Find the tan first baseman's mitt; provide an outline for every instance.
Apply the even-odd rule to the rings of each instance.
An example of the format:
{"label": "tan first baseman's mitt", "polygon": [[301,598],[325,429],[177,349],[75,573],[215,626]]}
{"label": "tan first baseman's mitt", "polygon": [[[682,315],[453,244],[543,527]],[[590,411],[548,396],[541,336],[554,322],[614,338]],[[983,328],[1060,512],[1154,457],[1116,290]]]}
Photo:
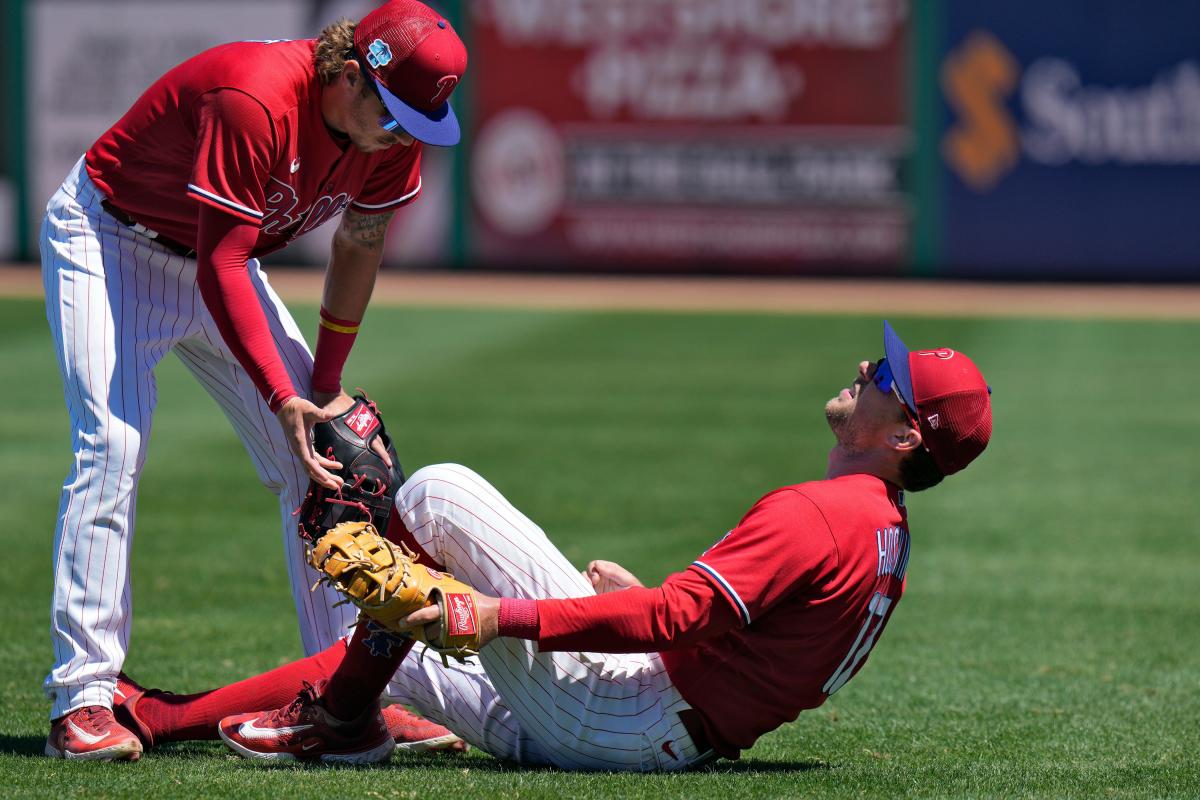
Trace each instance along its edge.
{"label": "tan first baseman's mitt", "polygon": [[[370,522],[340,522],[318,540],[308,553],[309,563],[324,575],[319,582],[327,582],[367,616],[387,629],[413,638],[438,652],[444,660],[448,655],[462,661],[479,651],[479,630],[477,604],[473,588],[448,575],[415,562],[413,553],[383,537]],[[408,615],[436,602],[441,610],[441,632],[438,640],[428,640],[424,627],[406,628],[402,622]]]}

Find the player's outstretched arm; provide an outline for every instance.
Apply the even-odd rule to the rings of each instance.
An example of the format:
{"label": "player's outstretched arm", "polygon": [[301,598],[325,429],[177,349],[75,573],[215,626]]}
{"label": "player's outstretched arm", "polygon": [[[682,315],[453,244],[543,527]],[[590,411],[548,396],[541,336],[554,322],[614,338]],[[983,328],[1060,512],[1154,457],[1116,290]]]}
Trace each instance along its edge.
{"label": "player's outstretched arm", "polygon": [[[614,591],[591,596],[560,599],[501,599],[477,595],[482,644],[500,636],[534,640],[542,652],[559,650],[614,653],[657,652],[688,647],[702,640],[721,635],[741,623],[731,604],[716,595],[711,583],[694,569],[669,576],[662,586],[652,588],[629,586],[626,591]],[[446,618],[435,605],[406,615],[402,623],[406,627],[425,626],[427,636],[438,637],[437,622]]]}

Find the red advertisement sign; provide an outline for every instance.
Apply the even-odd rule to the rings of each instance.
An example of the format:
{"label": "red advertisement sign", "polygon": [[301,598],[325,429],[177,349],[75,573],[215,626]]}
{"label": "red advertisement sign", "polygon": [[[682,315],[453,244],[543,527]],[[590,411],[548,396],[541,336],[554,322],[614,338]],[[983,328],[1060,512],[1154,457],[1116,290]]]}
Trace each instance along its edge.
{"label": "red advertisement sign", "polygon": [[471,160],[473,254],[481,260],[535,266],[584,264],[616,267],[715,268],[796,271],[843,262],[888,271],[905,256],[908,237],[908,208],[899,169],[910,143],[905,119],[906,0],[480,0],[472,4],[471,68],[475,90]]}

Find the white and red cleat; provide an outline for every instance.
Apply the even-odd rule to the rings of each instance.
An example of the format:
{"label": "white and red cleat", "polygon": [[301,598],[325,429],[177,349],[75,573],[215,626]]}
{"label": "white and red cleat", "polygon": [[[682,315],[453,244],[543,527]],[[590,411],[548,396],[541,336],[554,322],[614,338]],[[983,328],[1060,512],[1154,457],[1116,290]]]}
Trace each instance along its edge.
{"label": "white and red cleat", "polygon": [[136,761],[142,756],[143,748],[137,736],[117,722],[111,710],[102,706],[88,706],[73,711],[52,722],[50,734],[45,745],[45,755],[72,760],[123,760]]}
{"label": "white and red cleat", "polygon": [[377,704],[371,706],[356,720],[344,721],[333,718],[321,703],[320,696],[327,682],[322,681],[315,685],[306,685],[295,700],[287,706],[273,711],[242,714],[227,717],[218,724],[219,735],[234,752],[248,759],[279,762],[302,761],[318,761],[327,763],[368,764],[386,761],[396,746]]}
{"label": "white and red cleat", "polygon": [[446,728],[409,711],[400,705],[391,705],[381,710],[384,720],[398,750],[413,752],[439,751],[451,753],[466,752],[469,748],[466,742]]}

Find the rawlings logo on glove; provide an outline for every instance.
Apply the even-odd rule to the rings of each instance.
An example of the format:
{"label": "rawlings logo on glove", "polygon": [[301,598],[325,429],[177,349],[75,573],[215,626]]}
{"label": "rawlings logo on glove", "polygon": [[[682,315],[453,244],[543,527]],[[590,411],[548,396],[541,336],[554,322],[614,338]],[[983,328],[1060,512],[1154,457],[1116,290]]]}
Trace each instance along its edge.
{"label": "rawlings logo on glove", "polygon": [[465,594],[460,593],[448,594],[443,595],[447,608],[448,625],[447,630],[448,635],[453,637],[474,635],[478,632],[477,617],[473,595],[469,593]]}
{"label": "rawlings logo on glove", "polygon": [[[477,605],[473,588],[448,575],[415,562],[413,553],[381,536],[370,522],[342,522],[321,537],[309,551],[308,562],[323,575],[318,583],[328,583],[372,620],[389,630],[413,638],[439,653],[445,663],[450,656],[464,662],[468,656],[477,655],[480,645]],[[428,639],[425,628],[405,628],[403,621],[409,614],[435,603],[439,605],[441,616],[441,633],[437,640]]]}
{"label": "rawlings logo on glove", "polygon": [[369,439],[372,432],[381,424],[378,416],[365,405],[360,406],[356,404],[346,415],[345,421],[347,426],[364,441]]}

